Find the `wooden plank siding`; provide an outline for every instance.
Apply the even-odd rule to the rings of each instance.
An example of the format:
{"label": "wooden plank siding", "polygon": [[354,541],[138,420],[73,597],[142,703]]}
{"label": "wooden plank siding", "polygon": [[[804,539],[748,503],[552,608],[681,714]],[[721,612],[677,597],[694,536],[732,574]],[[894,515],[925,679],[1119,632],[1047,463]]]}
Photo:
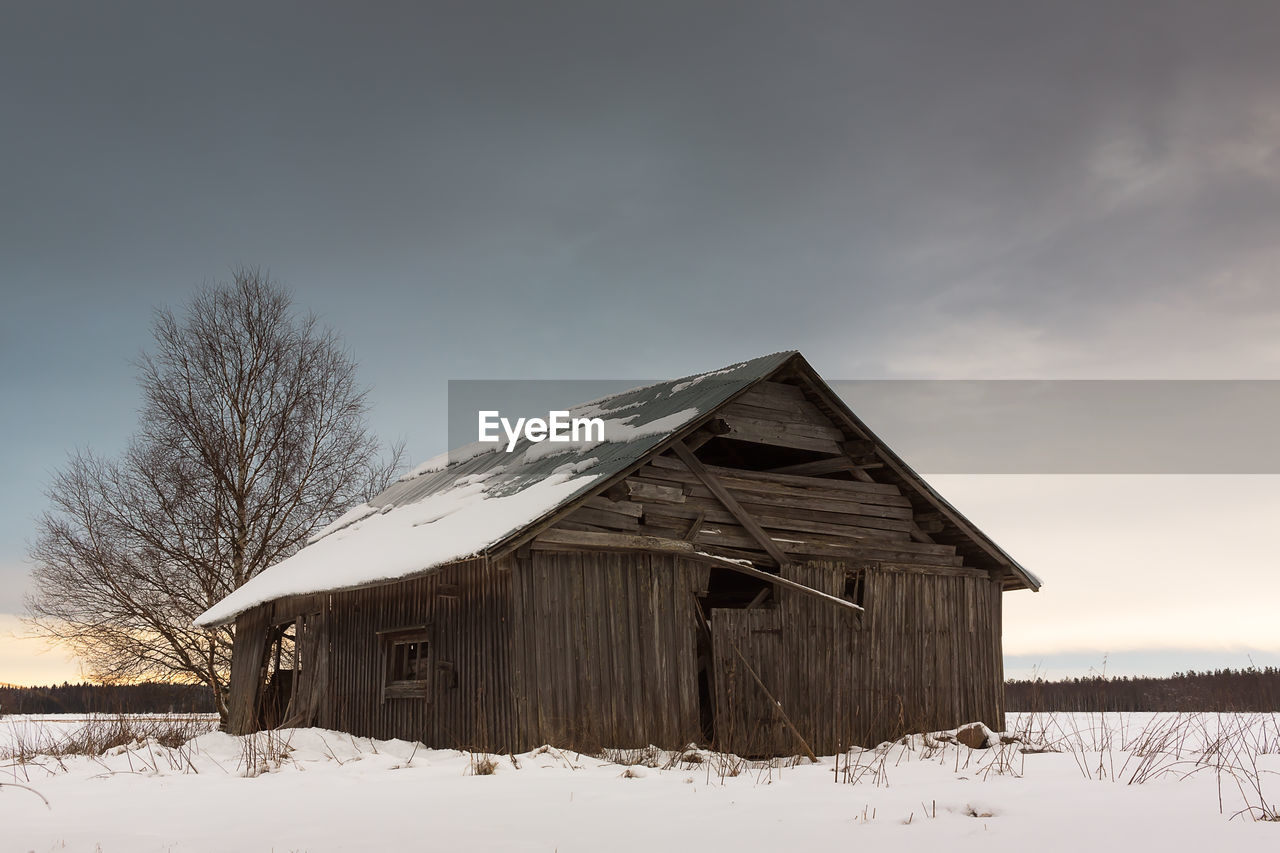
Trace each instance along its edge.
{"label": "wooden plank siding", "polygon": [[[318,664],[304,661],[303,672],[328,673],[328,689],[315,688],[315,724],[363,736],[413,738],[434,746],[521,751],[546,742],[593,752],[605,746],[682,745],[703,741],[699,714],[695,594],[706,590],[708,566],[666,554],[537,551],[493,565],[477,560],[451,566],[430,577],[332,595],[317,627],[327,624],[328,640]],[[797,742],[736,657],[735,645],[785,709],[801,736],[820,754],[892,738],[905,732],[946,728],[977,719],[998,727],[1003,711],[998,582],[984,578],[905,571],[875,563],[816,560],[785,567],[783,576],[831,595],[842,595],[846,571],[864,570],[866,614],[860,617],[808,596],[782,589],[773,608],[711,610],[717,746],[743,754],[798,751]],[[431,697],[382,699],[383,646],[380,631],[431,624],[436,680]],[[262,656],[266,606],[248,612],[238,621],[232,730],[247,731],[247,672],[257,678],[258,668],[239,665],[250,655]]]}
{"label": "wooden plank siding", "polygon": [[256,715],[260,676],[265,650],[266,630],[270,603],[247,610],[237,618],[232,655],[232,666],[229,687],[228,714],[228,727],[232,733],[239,734],[257,730],[257,719]]}
{"label": "wooden plank siding", "polygon": [[514,687],[516,703],[526,710],[525,741],[530,745],[549,743],[590,750],[609,746],[682,745],[700,740],[697,686],[697,630],[693,594],[705,588],[708,570],[704,565],[663,554],[535,551],[513,571],[513,612],[520,671]]}
{"label": "wooden plank siding", "polygon": [[[781,613],[775,608],[755,609],[713,609],[710,615],[714,671],[716,737],[719,748],[746,756],[802,753],[802,748],[770,697],[780,702],[787,716],[794,720],[793,707],[808,707],[808,701],[797,702],[794,693],[788,690],[790,660],[785,652]],[[804,737],[804,723],[797,723]]]}
{"label": "wooden plank siding", "polygon": [[[978,719],[998,728],[1003,717],[1002,685],[992,663],[999,660],[999,630],[980,614],[983,607],[990,615],[993,584],[985,579],[885,571],[872,564],[866,566],[865,616],[861,619],[812,598],[782,590],[776,608],[712,611],[711,622],[716,649],[717,731],[720,748],[746,755],[799,751],[797,742],[754,684],[728,643],[736,644],[808,744],[820,754],[830,754],[853,745],[871,745],[911,732],[945,729]],[[785,572],[792,579],[833,595],[842,592],[847,564],[830,560],[790,565]]]}
{"label": "wooden plank siding", "polygon": [[[510,575],[482,558],[446,566],[435,574],[389,585],[332,593],[329,624],[333,679],[327,706],[320,712],[320,725],[364,736],[419,740],[430,745],[498,751],[518,748],[516,720],[510,694],[511,668]],[[384,698],[388,631],[429,625],[430,659],[433,670],[428,697]]]}
{"label": "wooden plank siding", "polygon": [[1003,723],[1003,685],[992,665],[1000,656],[1000,623],[992,623],[992,586],[989,579],[896,571],[876,565],[866,575],[865,648],[859,648],[855,660],[861,663],[854,717],[860,722],[853,733],[864,740],[880,740],[907,732],[947,728],[979,719],[996,728]]}

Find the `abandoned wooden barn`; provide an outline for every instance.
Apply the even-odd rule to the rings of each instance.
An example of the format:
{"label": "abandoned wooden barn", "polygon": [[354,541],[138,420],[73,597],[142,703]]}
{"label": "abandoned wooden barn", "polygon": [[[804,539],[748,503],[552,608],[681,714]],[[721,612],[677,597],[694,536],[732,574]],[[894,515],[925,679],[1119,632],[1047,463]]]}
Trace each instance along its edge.
{"label": "abandoned wooden barn", "polygon": [[236,623],[230,693],[230,728],[239,734],[273,726],[316,725],[367,736],[418,739],[429,745],[522,751],[544,743],[575,747],[707,744],[744,754],[830,753],[844,747],[981,719],[996,728],[1004,721],[1000,599],[1006,590],[1037,589],[1039,582],[951,506],[867,428],[797,352],[766,356],[706,374],[640,388],[573,410],[605,420],[605,442],[474,447],[418,469],[202,614],[200,625]]}

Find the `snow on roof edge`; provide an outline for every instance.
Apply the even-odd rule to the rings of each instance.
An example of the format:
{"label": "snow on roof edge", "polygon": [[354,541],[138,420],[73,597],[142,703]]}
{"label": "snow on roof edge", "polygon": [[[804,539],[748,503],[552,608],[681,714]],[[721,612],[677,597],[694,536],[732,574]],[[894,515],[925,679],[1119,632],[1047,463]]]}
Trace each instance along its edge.
{"label": "snow on roof edge", "polygon": [[[302,550],[261,572],[193,620],[201,628],[224,624],[250,608],[282,597],[355,588],[416,576],[446,564],[476,556],[551,513],[586,490],[599,478],[608,478],[739,391],[776,369],[797,352],[784,350],[701,374],[640,386],[574,407],[605,416],[613,428],[609,441],[575,447],[562,454],[528,442],[513,454],[466,453],[463,460],[444,453],[418,467],[418,476],[405,477],[370,502],[346,513],[317,533]],[[641,399],[605,409],[607,401],[639,395]],[[654,416],[640,424],[631,423],[646,410]],[[420,470],[446,460],[446,465],[432,472]],[[731,378],[726,376],[749,366],[756,368]],[[708,386],[702,383],[714,377],[727,377]],[[585,469],[601,467],[584,476]],[[644,391],[654,391],[646,401]]]}
{"label": "snow on roof edge", "polygon": [[[306,547],[251,579],[193,620],[199,628],[225,624],[252,607],[286,596],[336,591],[398,580],[481,554],[492,545],[589,487],[599,474],[566,475],[544,479],[515,494],[476,500],[482,484],[445,491],[414,503],[370,515]],[[378,542],[379,561],[369,561],[367,549],[371,536]],[[434,526],[448,519],[446,527]]]}

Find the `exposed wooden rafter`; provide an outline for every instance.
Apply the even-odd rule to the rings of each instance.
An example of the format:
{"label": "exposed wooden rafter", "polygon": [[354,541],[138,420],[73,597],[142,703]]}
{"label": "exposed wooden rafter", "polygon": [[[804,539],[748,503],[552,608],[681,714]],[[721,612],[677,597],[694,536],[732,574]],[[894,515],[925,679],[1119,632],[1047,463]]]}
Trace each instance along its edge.
{"label": "exposed wooden rafter", "polygon": [[671,449],[677,456],[703,483],[721,503],[737,520],[740,525],[756,540],[780,569],[789,562],[788,558],[768,534],[738,502],[715,476],[709,472],[703,464],[683,442],[678,441],[673,443]]}

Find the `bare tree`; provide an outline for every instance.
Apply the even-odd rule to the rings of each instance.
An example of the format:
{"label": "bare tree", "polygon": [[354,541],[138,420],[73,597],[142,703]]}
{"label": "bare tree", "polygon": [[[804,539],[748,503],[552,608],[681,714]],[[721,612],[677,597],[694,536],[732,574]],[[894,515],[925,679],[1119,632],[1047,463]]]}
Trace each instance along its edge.
{"label": "bare tree", "polygon": [[47,493],[53,507],[40,518],[30,555],[34,563],[34,592],[28,599],[29,621],[39,634],[67,643],[86,663],[90,677],[109,682],[152,678],[208,683],[225,722],[232,630],[194,628],[193,618],[270,565],[298,550],[321,525],[387,485],[400,463],[401,447],[383,461],[366,424],[367,390],[357,384],[355,364],[334,332],[293,311],[290,293],[256,269],[238,269],[231,284],[201,289],[181,318],[164,309],[156,312],[153,330],[156,348],[139,363],[144,400],[139,431],[118,461],[78,451],[55,476]]}

